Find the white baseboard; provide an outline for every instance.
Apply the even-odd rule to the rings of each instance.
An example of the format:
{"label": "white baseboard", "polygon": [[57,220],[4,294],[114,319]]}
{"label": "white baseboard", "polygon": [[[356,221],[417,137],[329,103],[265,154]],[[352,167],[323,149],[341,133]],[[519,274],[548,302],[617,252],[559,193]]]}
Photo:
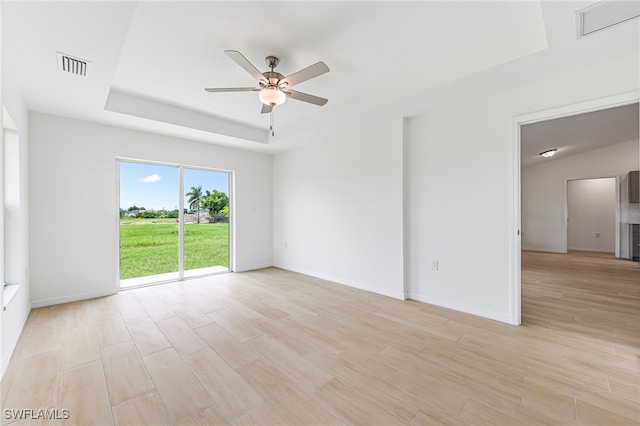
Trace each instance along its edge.
{"label": "white baseboard", "polygon": [[25,309],[25,313],[21,321],[21,324],[17,333],[12,337],[10,342],[8,343],[10,350],[8,350],[2,360],[0,375],[0,379],[2,379],[7,369],[20,337],[24,329],[27,320],[31,310],[31,308]]}
{"label": "white baseboard", "polygon": [[243,266],[236,266],[236,268],[234,272],[243,272],[260,269],[266,268],[274,266],[272,263],[268,263],[266,262],[264,263],[260,263],[251,265]]}
{"label": "white baseboard", "polygon": [[566,254],[566,251],[559,249],[550,248],[534,247],[529,246],[525,247],[521,247],[521,250],[526,251],[542,252]]}
{"label": "white baseboard", "polygon": [[[520,248],[524,251],[546,252],[549,253],[557,253],[566,254],[567,252],[563,250],[550,248],[532,247],[524,247]],[[594,248],[573,247],[569,247],[569,251],[579,251],[594,252],[611,253],[615,253],[615,250]]]}
{"label": "white baseboard", "polygon": [[569,250],[576,251],[596,252],[603,253],[615,253],[615,250],[608,249],[594,248],[571,247],[570,247]]}
{"label": "white baseboard", "polygon": [[289,271],[299,273],[343,285],[354,288],[389,297],[396,299],[405,300],[406,298],[404,292],[399,292],[383,290],[369,285],[354,281],[331,275],[298,268],[290,268],[290,267],[274,265],[279,268]]}
{"label": "white baseboard", "polygon": [[106,290],[78,294],[54,298],[37,300],[31,303],[32,308],[36,308],[60,304],[95,298],[107,296],[112,295],[118,293],[118,289],[112,289]]}
{"label": "white baseboard", "polygon": [[409,293],[409,298],[413,300],[454,310],[505,323],[512,325],[515,325],[509,315],[507,315],[495,312],[450,302],[445,300],[430,297],[414,293]]}

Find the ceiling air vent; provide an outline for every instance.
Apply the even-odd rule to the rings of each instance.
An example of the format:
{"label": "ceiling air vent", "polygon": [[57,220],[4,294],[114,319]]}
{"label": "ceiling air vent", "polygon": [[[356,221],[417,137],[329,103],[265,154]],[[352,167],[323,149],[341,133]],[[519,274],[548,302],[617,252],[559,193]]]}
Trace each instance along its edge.
{"label": "ceiling air vent", "polygon": [[616,0],[604,0],[580,10],[576,12],[578,27],[578,38],[585,36],[630,20],[640,16],[640,2],[636,1]]}
{"label": "ceiling air vent", "polygon": [[61,71],[81,76],[86,76],[87,71],[87,67],[90,62],[86,60],[75,57],[57,51],[57,55],[58,69]]}

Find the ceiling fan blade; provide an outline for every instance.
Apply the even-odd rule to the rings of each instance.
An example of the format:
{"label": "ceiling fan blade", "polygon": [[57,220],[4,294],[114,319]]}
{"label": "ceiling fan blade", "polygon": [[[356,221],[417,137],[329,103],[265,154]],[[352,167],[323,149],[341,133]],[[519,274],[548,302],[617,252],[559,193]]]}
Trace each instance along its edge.
{"label": "ceiling fan blade", "polygon": [[293,99],[310,103],[320,106],[324,105],[329,101],[327,99],[301,92],[292,90],[288,90],[283,92],[289,97]]}
{"label": "ceiling fan blade", "polygon": [[272,111],[273,107],[274,106],[270,105],[263,104],[262,107],[261,112],[262,114],[269,113]]}
{"label": "ceiling fan blade", "polygon": [[[320,61],[310,66],[292,74],[288,76],[281,80],[279,84],[283,88],[287,88],[323,74],[330,71],[328,67],[324,62]],[[282,85],[284,82],[284,86]]]}
{"label": "ceiling fan blade", "polygon": [[265,78],[260,71],[239,52],[234,50],[225,50],[224,52],[233,60],[244,69],[257,80],[260,82],[266,82]]}
{"label": "ceiling fan blade", "polygon": [[208,92],[232,92],[251,91],[258,91],[262,90],[260,88],[246,87],[241,87],[237,88],[205,88],[204,90]]}

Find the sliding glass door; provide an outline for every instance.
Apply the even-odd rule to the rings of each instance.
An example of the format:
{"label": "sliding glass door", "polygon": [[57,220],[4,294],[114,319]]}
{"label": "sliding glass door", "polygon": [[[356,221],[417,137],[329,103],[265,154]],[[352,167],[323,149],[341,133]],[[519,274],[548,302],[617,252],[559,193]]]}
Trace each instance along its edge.
{"label": "sliding glass door", "polygon": [[120,274],[121,286],[133,286],[155,282],[179,279],[179,232],[178,214],[180,179],[180,168],[162,165],[120,161],[119,167],[120,175],[120,208],[119,212],[120,228]]}
{"label": "sliding glass door", "polygon": [[185,205],[188,210],[184,217],[183,225],[184,243],[184,273],[186,277],[218,272],[229,271],[229,173],[200,169],[184,168],[184,183]]}
{"label": "sliding glass door", "polygon": [[229,254],[230,176],[229,172],[190,168],[181,166],[147,163],[119,160],[119,193],[120,287],[128,287],[175,280],[229,270]]}

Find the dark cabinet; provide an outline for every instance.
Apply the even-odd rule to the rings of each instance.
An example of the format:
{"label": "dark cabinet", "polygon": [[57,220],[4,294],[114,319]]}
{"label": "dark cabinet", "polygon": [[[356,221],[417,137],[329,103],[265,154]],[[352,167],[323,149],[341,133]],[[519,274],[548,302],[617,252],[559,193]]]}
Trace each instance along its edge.
{"label": "dark cabinet", "polygon": [[629,174],[629,203],[640,203],[640,171],[630,171]]}

